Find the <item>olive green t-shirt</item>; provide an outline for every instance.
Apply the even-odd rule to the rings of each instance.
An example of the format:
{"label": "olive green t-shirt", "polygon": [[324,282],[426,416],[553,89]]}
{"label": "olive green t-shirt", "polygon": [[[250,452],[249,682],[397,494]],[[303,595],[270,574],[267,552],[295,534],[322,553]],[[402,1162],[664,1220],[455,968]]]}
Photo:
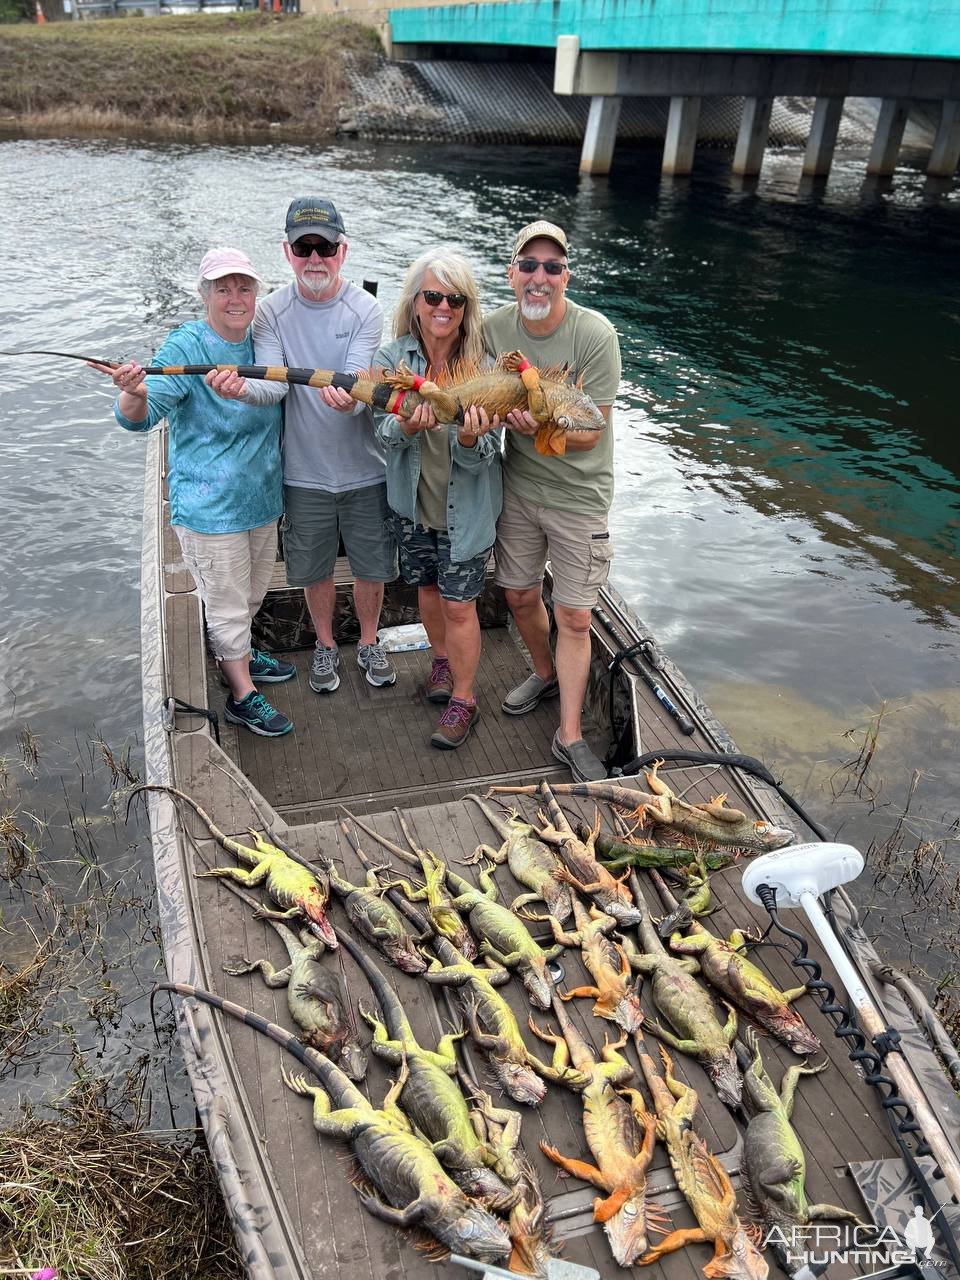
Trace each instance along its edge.
{"label": "olive green t-shirt", "polygon": [[447,527],[448,488],[451,468],[449,434],[447,427],[436,431],[421,431],[420,436],[420,473],[417,492],[417,521],[426,527],[444,533]]}
{"label": "olive green t-shirt", "polygon": [[[510,303],[484,317],[486,347],[494,356],[519,349],[537,367],[568,364],[574,380],[583,377],[583,389],[597,405],[612,405],[618,390],[621,370],[620,349],[615,329],[604,316],[567,299],[565,316],[558,327],[546,337],[535,337],[524,328],[518,304]],[[510,430],[504,431],[505,445],[503,476],[505,488],[534,504],[557,510],[606,513],[612,504],[614,484],[613,465],[613,429],[612,418],[593,449],[580,452],[569,451],[563,457],[545,457],[536,452],[533,439]]]}

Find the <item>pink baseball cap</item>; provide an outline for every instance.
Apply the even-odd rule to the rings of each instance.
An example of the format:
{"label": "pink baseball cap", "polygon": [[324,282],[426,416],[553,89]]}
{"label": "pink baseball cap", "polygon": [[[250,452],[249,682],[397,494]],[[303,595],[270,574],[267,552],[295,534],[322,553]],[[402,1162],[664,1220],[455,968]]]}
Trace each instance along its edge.
{"label": "pink baseball cap", "polygon": [[263,284],[262,278],[254,268],[246,254],[236,248],[218,247],[210,250],[205,254],[200,264],[199,277],[201,281],[207,280],[211,281],[233,274],[248,276]]}

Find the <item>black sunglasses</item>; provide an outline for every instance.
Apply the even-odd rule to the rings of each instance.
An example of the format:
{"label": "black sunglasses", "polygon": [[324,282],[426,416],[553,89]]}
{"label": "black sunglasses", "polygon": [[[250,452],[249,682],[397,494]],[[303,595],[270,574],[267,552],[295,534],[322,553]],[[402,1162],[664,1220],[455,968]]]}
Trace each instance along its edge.
{"label": "black sunglasses", "polygon": [[423,297],[429,306],[439,306],[445,297],[450,309],[455,310],[463,308],[468,300],[466,295],[457,293],[445,293],[434,290],[420,290]]}
{"label": "black sunglasses", "polygon": [[323,239],[316,243],[307,243],[302,238],[290,243],[291,252],[298,258],[309,258],[314,252],[323,259],[335,256],[340,247],[340,243]]}
{"label": "black sunglasses", "polygon": [[567,268],[567,263],[559,260],[550,260],[542,261],[531,257],[516,260],[515,265],[522,274],[534,274],[538,268],[542,266],[547,276],[560,276]]}

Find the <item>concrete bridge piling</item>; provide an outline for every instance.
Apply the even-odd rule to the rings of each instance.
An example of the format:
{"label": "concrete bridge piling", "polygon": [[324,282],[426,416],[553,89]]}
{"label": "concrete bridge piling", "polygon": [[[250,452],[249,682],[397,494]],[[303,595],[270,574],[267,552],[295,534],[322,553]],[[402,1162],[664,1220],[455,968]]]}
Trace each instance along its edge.
{"label": "concrete bridge piling", "polygon": [[597,175],[610,172],[624,99],[632,97],[669,99],[662,167],[664,174],[683,175],[692,172],[703,99],[741,97],[744,105],[731,168],[747,178],[761,172],[775,97],[813,97],[815,104],[803,162],[804,179],[828,176],[847,97],[880,99],[880,108],[867,162],[869,175],[889,175],[896,168],[911,103],[939,103],[939,124],[926,168],[930,177],[951,177],[960,162],[960,0],[820,0],[814,11],[803,5],[758,6],[755,0],[730,0],[722,6],[697,0],[497,0],[424,6],[423,0],[398,0],[389,13],[393,49],[402,58],[404,45],[420,59],[437,50],[438,56],[494,60],[535,50],[555,52],[553,92],[590,98],[581,154],[580,171]]}

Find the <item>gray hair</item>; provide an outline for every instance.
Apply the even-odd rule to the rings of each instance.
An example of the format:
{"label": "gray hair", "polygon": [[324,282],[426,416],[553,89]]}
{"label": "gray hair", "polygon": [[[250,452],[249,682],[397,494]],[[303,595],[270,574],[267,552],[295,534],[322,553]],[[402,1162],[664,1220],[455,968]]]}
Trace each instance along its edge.
{"label": "gray hair", "polygon": [[393,321],[394,337],[401,337],[408,334],[420,337],[415,308],[416,299],[428,271],[432,272],[444,289],[464,294],[467,300],[464,310],[461,328],[460,359],[468,363],[480,362],[485,354],[479,298],[472,269],[466,258],[451,246],[439,246],[420,255],[408,269],[394,313]]}

